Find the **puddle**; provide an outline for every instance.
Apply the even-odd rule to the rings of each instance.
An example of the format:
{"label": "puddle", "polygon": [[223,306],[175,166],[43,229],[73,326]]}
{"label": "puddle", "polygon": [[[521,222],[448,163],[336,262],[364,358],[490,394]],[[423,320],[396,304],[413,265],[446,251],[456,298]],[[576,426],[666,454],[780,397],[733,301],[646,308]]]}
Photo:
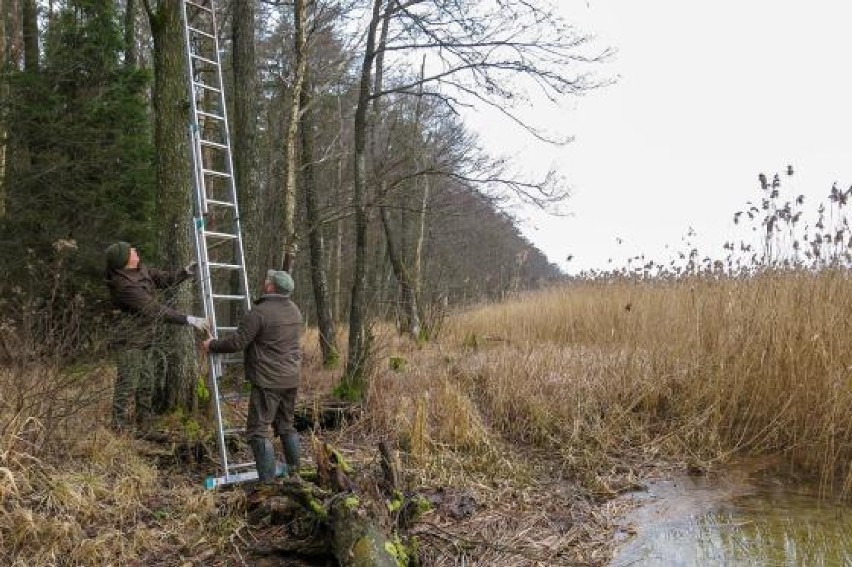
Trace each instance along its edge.
{"label": "puddle", "polygon": [[621,542],[610,565],[614,567],[654,565],[677,566],[734,565],[789,566],[809,565],[818,566],[852,565],[852,506],[819,500],[815,494],[776,484],[758,485],[751,481],[747,471],[735,469],[721,476],[703,477],[684,476],[675,479],[649,482],[647,491],[628,495],[638,506],[621,521],[617,537]]}

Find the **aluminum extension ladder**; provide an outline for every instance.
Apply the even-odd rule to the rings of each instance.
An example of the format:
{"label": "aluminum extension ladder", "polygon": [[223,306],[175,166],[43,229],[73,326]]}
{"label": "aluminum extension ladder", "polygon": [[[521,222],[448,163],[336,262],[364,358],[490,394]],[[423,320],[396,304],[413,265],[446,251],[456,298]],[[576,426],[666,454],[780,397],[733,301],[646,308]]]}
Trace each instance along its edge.
{"label": "aluminum extension ladder", "polygon": [[[251,307],[235,182],[215,11],[213,0],[181,0],[186,52],[187,72],[191,118],[189,129],[194,191],[194,236],[198,266],[198,276],[205,316],[210,320],[212,337],[218,337],[221,333],[235,330],[237,322]],[[239,392],[242,381],[242,352],[231,355],[209,354],[209,388],[214,408],[222,476],[206,478],[205,486],[209,489],[224,485],[254,480],[258,477],[254,461],[232,463],[225,437],[242,431],[242,427],[228,428],[224,411],[228,404],[238,403],[247,397]]]}

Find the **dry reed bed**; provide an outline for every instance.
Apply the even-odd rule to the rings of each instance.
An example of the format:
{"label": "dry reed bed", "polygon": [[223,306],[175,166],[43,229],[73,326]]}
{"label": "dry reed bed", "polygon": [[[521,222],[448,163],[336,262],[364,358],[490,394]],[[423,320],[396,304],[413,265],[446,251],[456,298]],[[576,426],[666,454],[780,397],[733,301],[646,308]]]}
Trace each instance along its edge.
{"label": "dry reed bed", "polygon": [[685,460],[699,466],[736,454],[783,454],[796,470],[816,476],[826,488],[846,495],[852,485],[852,413],[847,411],[852,397],[852,283],[843,271],[814,274],[803,272],[767,274],[749,279],[727,280],[700,278],[675,282],[601,282],[577,284],[474,311],[453,319],[444,340],[450,343],[487,345],[479,350],[484,362],[461,373],[493,425],[519,442],[545,446],[561,451],[568,465],[591,482],[622,456],[639,451]]}

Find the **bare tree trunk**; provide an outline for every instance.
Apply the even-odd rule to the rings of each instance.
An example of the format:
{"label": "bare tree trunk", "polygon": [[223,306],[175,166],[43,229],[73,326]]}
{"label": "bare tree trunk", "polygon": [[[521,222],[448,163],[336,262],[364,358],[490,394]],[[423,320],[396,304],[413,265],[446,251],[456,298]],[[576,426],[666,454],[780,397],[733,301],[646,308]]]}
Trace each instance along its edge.
{"label": "bare tree trunk", "polygon": [[421,205],[419,213],[419,221],[418,234],[415,247],[412,276],[415,293],[419,303],[423,301],[421,293],[422,289],[422,261],[427,221],[427,214],[430,192],[430,181],[427,175],[421,176],[422,190],[422,196]]}
{"label": "bare tree trunk", "polygon": [[354,177],[353,206],[355,213],[355,260],[350,307],[348,353],[346,372],[343,379],[346,392],[352,397],[360,398],[363,394],[364,382],[363,367],[367,353],[365,288],[366,282],[366,248],[368,221],[365,203],[365,196],[367,180],[367,166],[366,159],[368,118],[367,114],[370,97],[370,77],[375,56],[376,34],[381,18],[381,10],[384,0],[374,0],[372,16],[368,29],[366,44],[361,72],[359,92],[354,121]]}
{"label": "bare tree trunk", "polygon": [[124,19],[124,65],[128,68],[135,68],[138,64],[138,58],[136,36],[136,13],[137,5],[136,0],[126,0]]}
{"label": "bare tree trunk", "polygon": [[[335,241],[334,264],[334,272],[333,279],[334,283],[333,314],[336,320],[341,320],[341,284],[342,262],[342,237],[343,219],[338,216],[335,222]],[[344,142],[344,126],[341,97],[337,97],[339,121],[339,150],[340,156],[338,160],[337,175],[336,202],[341,204],[343,193],[343,177],[344,157],[346,154],[346,148]]]}
{"label": "bare tree trunk", "polygon": [[285,141],[285,163],[286,169],[285,184],[283,192],[284,214],[283,222],[284,242],[284,271],[291,271],[294,259],[296,238],[295,229],[296,182],[297,175],[296,150],[297,137],[300,120],[300,100],[307,64],[306,50],[307,42],[305,30],[306,22],[306,0],[294,0],[295,70],[292,89],[292,100],[288,125]]}
{"label": "bare tree trunk", "polygon": [[[185,62],[180,2],[160,1],[155,10],[146,0],[146,10],[150,21],[154,44],[154,81],[153,94],[157,164],[157,189],[158,249],[160,263],[173,270],[187,263],[193,254],[193,248],[190,238],[192,205],[187,187],[191,174],[186,125],[189,121],[185,68]],[[158,395],[158,410],[167,411],[180,407],[192,411],[196,408],[195,385],[197,374],[197,360],[192,332],[185,327],[169,326],[168,350],[167,354],[168,364],[165,380]],[[191,288],[185,284],[177,289],[175,300],[177,309],[188,312],[193,304]]]}
{"label": "bare tree trunk", "polygon": [[388,256],[395,277],[398,283],[405,316],[405,330],[415,342],[421,338],[421,326],[414,287],[411,283],[411,279],[402,260],[402,251],[394,247],[396,238],[393,234],[391,220],[387,208],[383,206],[381,210],[381,217],[386,239]]}
{"label": "bare tree trunk", "polygon": [[[414,288],[416,297],[419,302],[423,301],[421,293],[422,289],[422,259],[426,228],[427,212],[430,190],[430,180],[428,175],[421,175],[419,179],[422,184],[423,191],[419,216],[419,228],[415,246],[412,275]],[[422,110],[423,98],[423,84],[422,81],[418,88],[419,98],[417,99],[415,113],[415,127],[419,137],[421,129]],[[424,54],[421,65],[421,82],[425,77],[425,69],[426,57]],[[419,158],[415,160],[415,167],[422,171],[424,166],[423,160]]]}
{"label": "bare tree trunk", "polygon": [[39,40],[37,14],[37,4],[36,0],[23,0],[22,22],[22,26],[24,57],[24,67],[25,71],[33,73],[37,72],[39,67]]}
{"label": "bare tree trunk", "polygon": [[303,86],[300,95],[300,105],[302,109],[300,130],[302,166],[302,182],[305,198],[309,235],[311,274],[315,301],[320,345],[323,357],[323,363],[326,368],[333,368],[339,363],[339,357],[334,320],[331,311],[328,284],[324,261],[323,227],[321,223],[317,198],[317,189],[314,164],[312,95],[309,72],[306,67]]}
{"label": "bare tree trunk", "polygon": [[[412,283],[411,275],[406,268],[404,259],[405,249],[403,229],[398,236],[394,234],[391,220],[387,208],[382,205],[381,210],[381,216],[388,256],[394,276],[398,284],[401,298],[404,315],[406,331],[414,341],[419,340],[421,327],[417,300]],[[381,92],[383,88],[384,49],[387,39],[390,7],[383,20],[375,66],[375,78],[372,92]],[[381,112],[380,100],[377,96],[373,101],[374,125],[379,123]],[[384,179],[382,181],[382,197],[387,198]]]}
{"label": "bare tree trunk", "polygon": [[256,66],[255,19],[255,1],[238,1],[232,3],[233,9],[232,31],[233,35],[233,76],[234,80],[233,99],[234,116],[233,125],[233,148],[235,179],[240,210],[247,274],[255,274],[259,272],[259,244],[257,235],[262,233],[259,226],[260,216],[257,212],[257,150],[258,126],[257,122],[258,98],[258,78]]}
{"label": "bare tree trunk", "polygon": [[8,32],[8,59],[10,68],[17,70],[21,68],[21,60],[23,53],[23,47],[20,0],[7,0],[7,5],[6,12],[9,18],[6,24],[6,28]]}
{"label": "bare tree trunk", "polygon": [[[5,79],[5,73],[9,66],[9,52],[7,40],[10,36],[11,28],[9,21],[9,3],[5,0],[0,0],[0,100],[8,100],[9,94],[9,86]],[[7,143],[7,120],[4,112],[0,108],[0,220],[6,216],[6,211]]]}

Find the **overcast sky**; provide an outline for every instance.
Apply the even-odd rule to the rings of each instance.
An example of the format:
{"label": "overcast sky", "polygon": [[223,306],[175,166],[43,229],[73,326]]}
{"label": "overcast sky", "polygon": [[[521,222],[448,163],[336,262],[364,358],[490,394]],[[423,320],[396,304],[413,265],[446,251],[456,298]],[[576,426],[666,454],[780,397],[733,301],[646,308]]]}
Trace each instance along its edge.
{"label": "overcast sky", "polygon": [[683,249],[683,238],[691,226],[698,234],[693,239],[703,253],[722,257],[722,244],[733,235],[732,215],[747,201],[759,198],[757,173],[774,174],[793,164],[795,176],[782,179],[790,192],[805,193],[811,206],[824,200],[835,180],[844,188],[852,183],[852,54],[849,44],[852,3],[837,1],[754,0],[703,2],[676,0],[558,0],[566,18],[596,35],[599,43],[617,48],[618,54],[601,72],[618,77],[618,84],[566,102],[560,111],[542,104],[530,116],[577,138],[564,148],[546,147],[507,124],[498,127],[486,114],[472,122],[490,150],[517,155],[529,171],[543,171],[554,163],[573,186],[573,196],[564,208],[571,216],[559,218],[523,211],[525,234],[555,262],[572,273],[589,268],[606,269],[639,252],[663,261],[673,249]]}

